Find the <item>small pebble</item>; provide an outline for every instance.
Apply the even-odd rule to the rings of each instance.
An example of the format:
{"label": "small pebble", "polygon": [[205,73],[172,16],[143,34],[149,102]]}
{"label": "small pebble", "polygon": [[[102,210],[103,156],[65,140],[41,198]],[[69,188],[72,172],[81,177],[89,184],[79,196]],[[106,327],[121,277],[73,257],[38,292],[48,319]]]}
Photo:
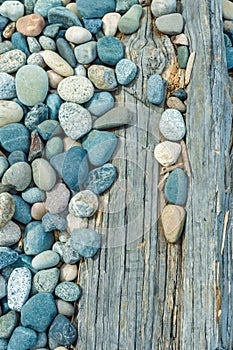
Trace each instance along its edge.
{"label": "small pebble", "polygon": [[60,259],[59,255],[55,252],[51,250],[48,250],[44,251],[35,256],[32,261],[32,267],[38,270],[41,270],[50,268],[55,266],[59,263]]}
{"label": "small pebble", "polygon": [[163,34],[172,35],[176,35],[181,33],[183,29],[184,23],[184,21],[182,15],[178,13],[171,13],[173,14],[169,14],[161,16],[156,19],[155,23],[159,31],[163,33]]}
{"label": "small pebble", "polygon": [[68,77],[73,75],[73,68],[60,56],[56,53],[52,51],[48,50],[46,50],[41,53],[41,54],[44,60],[48,67],[49,67],[56,73],[64,77]]}
{"label": "small pebble", "polygon": [[44,28],[43,33],[44,35],[49,37],[54,38],[56,37],[58,33],[60,28],[60,24],[50,24],[52,25],[48,25]]}
{"label": "small pebble", "polygon": [[44,251],[49,250],[52,246],[54,242],[54,237],[53,233],[49,231],[45,231],[40,221],[33,221],[27,225],[25,229],[24,244],[24,250],[27,255],[35,255],[39,254]]}
{"label": "small pebble", "polygon": [[49,115],[50,119],[55,120],[59,119],[58,118],[58,112],[60,107],[62,103],[62,101],[60,97],[56,94],[49,94],[46,100],[46,104],[49,110]]}
{"label": "small pebble", "polygon": [[169,243],[176,243],[180,237],[181,236],[185,220],[186,214],[186,213],[183,207],[178,206],[174,205],[167,205],[163,210],[162,212],[161,219],[164,231],[164,234]]}
{"label": "small pebble", "polygon": [[131,111],[128,108],[124,107],[117,107],[112,109],[105,114],[100,117],[100,118],[96,119],[94,123],[93,124],[93,128],[96,129],[102,130],[114,128],[118,127],[122,127],[124,125],[130,124],[132,123],[133,115]]}
{"label": "small pebble", "polygon": [[59,83],[65,78],[60,75],[56,73],[52,70],[48,70],[47,73],[49,82],[49,86],[52,88],[57,89],[57,88],[59,84]]}
{"label": "small pebble", "polygon": [[23,200],[28,203],[31,204],[38,202],[41,202],[45,200],[45,193],[43,191],[36,187],[31,187],[23,192],[22,195]]}
{"label": "small pebble", "polygon": [[93,192],[96,194],[100,194],[106,191],[112,185],[116,178],[117,174],[117,172],[116,167],[109,163],[108,163],[100,167],[95,169],[89,172],[88,177],[84,184],[84,188]]}
{"label": "small pebble", "polygon": [[46,36],[40,36],[39,41],[40,44],[43,50],[47,50],[56,51],[56,44],[54,40],[53,39]]}
{"label": "small pebble", "polygon": [[[35,331],[29,328],[18,326],[14,331],[9,341],[7,349],[10,350],[26,350],[32,348],[36,343],[37,339],[37,335]],[[20,343],[20,348],[19,346]]]}
{"label": "small pebble", "polygon": [[114,70],[111,68],[100,65],[91,65],[88,69],[88,77],[96,87],[97,88],[101,90],[111,90],[117,87],[117,83]]}
{"label": "small pebble", "polygon": [[170,108],[176,109],[182,113],[185,113],[186,111],[186,105],[177,97],[172,96],[167,99],[167,106]]}
{"label": "small pebble", "polygon": [[[74,314],[74,307],[72,303],[67,302],[60,299],[57,299],[56,302],[58,313],[63,315],[67,317],[72,317]],[[71,265],[74,266],[76,265]]]}
{"label": "small pebble", "polygon": [[[23,191],[28,187],[31,182],[32,177],[31,172],[31,168],[29,164],[25,162],[18,162],[11,165],[11,166],[4,174],[2,180],[2,184],[5,185],[10,185],[14,186],[17,191]],[[21,175],[24,174],[24,176]]]}
{"label": "small pebble", "polygon": [[80,104],[81,103],[82,104],[90,100],[92,97],[94,93],[94,88],[90,80],[85,77],[79,76],[74,76],[63,79],[59,84],[58,87],[58,93],[60,97],[64,100],[68,102],[72,102]]}
{"label": "small pebble", "polygon": [[103,31],[106,37],[107,36],[115,36],[116,32],[117,32],[118,26],[121,16],[119,13],[114,12],[105,14],[102,19],[103,23]]}
{"label": "small pebble", "polygon": [[59,137],[54,137],[47,141],[45,151],[45,155],[48,160],[49,160],[54,156],[58,154],[62,153],[63,149],[63,142],[61,138]]}
{"label": "small pebble", "polygon": [[[16,123],[22,120],[23,116],[23,110],[20,105],[13,101],[1,100],[0,101],[0,127],[13,123]],[[1,90],[1,86],[0,84],[0,88]],[[1,85],[1,81],[0,83]]]}
{"label": "small pebble", "polygon": [[89,19],[83,18],[82,18],[84,25],[84,26],[87,30],[93,34],[97,34],[101,29],[102,25],[102,20],[98,18]]}
{"label": "small pebble", "polygon": [[189,56],[189,50],[187,46],[179,46],[177,50],[178,63],[181,69],[186,69],[187,64]]}
{"label": "small pebble", "polygon": [[101,18],[107,13],[115,11],[115,0],[86,0],[85,2],[82,0],[78,0],[76,1],[77,7],[77,9],[81,16],[85,18]]}
{"label": "small pebble", "polygon": [[15,205],[13,197],[8,193],[0,193],[0,228],[4,227],[11,219],[13,217],[15,210]]}
{"label": "small pebble", "polygon": [[[98,40],[97,45],[97,52],[99,57],[102,62],[108,65],[113,66],[117,64],[124,56],[124,47],[121,41],[118,39],[109,35]],[[111,50],[108,49],[111,48]]]}
{"label": "small pebble", "polygon": [[189,44],[187,36],[183,33],[176,35],[172,40],[173,44],[179,45],[183,45],[188,46]]}
{"label": "small pebble", "polygon": [[87,228],[88,224],[88,219],[86,218],[82,218],[69,214],[67,216],[67,230],[70,234],[74,229],[83,228]]}
{"label": "small pebble", "polygon": [[54,170],[49,163],[49,162],[44,159],[35,159],[32,163],[32,167],[33,179],[37,187],[41,190],[46,191],[50,191],[54,186],[56,182],[56,174]]}
{"label": "small pebble", "polygon": [[12,34],[11,38],[11,42],[14,49],[18,49],[25,53],[27,57],[28,57],[30,53],[28,47],[26,39],[24,35],[18,32],[16,32]]}
{"label": "small pebble", "polygon": [[85,106],[88,110],[88,111],[96,116],[101,116],[107,112],[114,107],[114,99],[111,93],[102,91],[104,92],[98,92],[94,93],[94,94],[90,101],[87,102]]}
{"label": "small pebble", "polygon": [[31,109],[26,115],[24,121],[24,123],[28,130],[32,131],[36,130],[39,124],[48,119],[48,115],[49,111],[47,106],[46,105],[42,103],[37,103],[39,104],[34,105]]}
{"label": "small pebble", "polygon": [[55,230],[65,230],[67,226],[67,223],[65,219],[61,217],[57,214],[46,213],[43,217],[42,220],[42,225],[46,233],[47,232]]}
{"label": "small pebble", "polygon": [[[16,92],[15,81],[14,77],[7,73],[1,72],[0,73],[0,99],[3,100],[9,100],[15,97],[16,97]],[[2,110],[2,107],[1,108]],[[1,113],[2,115],[2,112]]]}
{"label": "small pebble", "polygon": [[42,203],[38,202],[40,203],[34,203],[31,208],[31,215],[34,220],[38,220],[38,221],[42,220],[42,217],[46,214],[46,210],[45,205],[46,204]]}
{"label": "small pebble", "polygon": [[162,78],[159,74],[155,74],[151,76],[150,77],[147,82],[147,97],[149,101],[149,102],[154,104],[159,105],[163,102],[165,95],[165,93],[164,82]]}
{"label": "small pebble", "polygon": [[126,34],[131,34],[135,32],[139,29],[140,25],[140,20],[143,11],[141,5],[136,5],[138,4],[134,5],[122,16],[119,22],[118,27],[121,33]]}
{"label": "small pebble", "polygon": [[70,192],[65,185],[66,184],[59,183],[54,186],[52,190],[48,192],[46,192],[46,199],[45,206],[48,211],[53,214],[58,214],[63,212],[66,208],[69,202],[70,194]]}
{"label": "small pebble", "polygon": [[38,14],[29,14],[31,15],[24,16],[18,19],[18,20],[16,23],[16,28],[18,32],[28,37],[35,37],[41,34],[45,26],[45,22],[43,17]]}
{"label": "small pebble", "polygon": [[176,143],[168,141],[163,141],[165,142],[160,143],[155,147],[154,154],[156,160],[163,166],[167,167],[172,165],[175,164],[181,152],[181,147],[179,143]]}
{"label": "small pebble", "polygon": [[101,246],[101,236],[95,231],[89,228],[81,228],[72,231],[70,243],[74,250],[76,250],[80,255],[84,257],[89,258],[93,257],[99,250]]}
{"label": "small pebble", "polygon": [[71,67],[75,68],[77,63],[74,53],[74,52],[71,46],[68,42],[68,41],[63,38],[58,38],[56,42],[57,50],[60,55],[63,59],[67,61],[67,62]]}
{"label": "small pebble", "polygon": [[41,47],[38,41],[35,37],[27,37],[27,41],[29,49],[30,52],[33,53],[39,53],[41,51]]}
{"label": "small pebble", "polygon": [[69,210],[70,214],[81,218],[87,218],[92,216],[97,211],[98,207],[98,197],[92,192],[88,190],[86,190],[78,193],[72,198],[69,204]]}
{"label": "small pebble", "polygon": [[41,270],[36,273],[33,279],[33,285],[37,292],[40,293],[53,293],[58,283],[60,272],[58,268],[53,268],[51,269]]}
{"label": "small pebble", "polygon": [[81,292],[80,288],[76,283],[72,282],[60,282],[55,289],[55,295],[59,298],[63,300],[68,302],[72,302],[76,301],[80,298],[81,294]]}
{"label": "small pebble", "polygon": [[60,269],[60,281],[63,282],[70,282],[76,279],[78,274],[78,270],[77,265],[65,264],[63,264]]}
{"label": "small pebble", "polygon": [[179,98],[181,101],[185,101],[187,99],[187,95],[186,91],[182,89],[179,89],[175,91],[172,93],[172,96]]}
{"label": "small pebble", "polygon": [[187,194],[188,180],[187,176],[183,170],[179,168],[178,168],[173,171],[170,174],[166,182],[164,190],[165,196],[168,201],[172,204],[179,205],[184,205],[187,199]]}
{"label": "small pebble", "polygon": [[73,43],[76,44],[81,44],[86,43],[86,42],[91,40],[92,36],[92,34],[86,29],[79,26],[72,26],[66,30],[65,37],[68,41]]}
{"label": "small pebble", "polygon": [[20,312],[23,306],[27,300],[31,289],[31,272],[28,268],[24,267],[19,267],[21,268],[15,268],[11,274],[9,280],[8,279],[7,293],[8,305],[11,310],[14,310]]}
{"label": "small pebble", "polygon": [[159,126],[160,131],[164,137],[171,141],[178,141],[182,139],[185,135],[186,131],[184,120],[182,115],[178,110],[174,109],[167,109],[162,115]]}
{"label": "small pebble", "polygon": [[[19,321],[19,316],[17,312],[15,311],[10,311],[0,317],[0,339],[6,339],[10,338],[12,333],[17,326]],[[0,348],[1,350],[1,345]]]}
{"label": "small pebble", "polygon": [[77,337],[77,330],[69,320],[69,319],[65,317],[66,316],[60,314],[60,315],[56,316],[49,330],[49,338],[54,340],[58,345],[63,345],[68,346],[74,344],[75,341]]}
{"label": "small pebble", "polygon": [[14,22],[10,22],[5,28],[3,32],[2,31],[2,36],[6,39],[11,39],[12,36],[15,31],[16,27],[16,23]]}
{"label": "small pebble", "polygon": [[151,10],[152,14],[156,17],[158,17],[162,15],[166,15],[171,13],[176,12],[176,0],[153,0],[151,4]]}
{"label": "small pebble", "polygon": [[137,72],[137,67],[134,62],[131,61],[127,59],[123,59],[119,61],[116,66],[116,75],[118,83],[122,85],[127,85],[133,81],[136,76]]}

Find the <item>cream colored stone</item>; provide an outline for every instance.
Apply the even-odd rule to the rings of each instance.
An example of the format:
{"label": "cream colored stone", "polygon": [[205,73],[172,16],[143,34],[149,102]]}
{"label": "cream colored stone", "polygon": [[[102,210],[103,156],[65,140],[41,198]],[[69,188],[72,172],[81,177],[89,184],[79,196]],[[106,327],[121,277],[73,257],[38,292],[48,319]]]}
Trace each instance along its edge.
{"label": "cream colored stone", "polygon": [[161,217],[161,218],[165,236],[169,243],[176,243],[180,237],[182,233],[186,215],[186,212],[184,208],[179,206],[173,205],[167,205],[163,210]]}
{"label": "cream colored stone", "polygon": [[21,106],[17,103],[13,101],[4,100],[0,100],[0,127],[7,125],[11,123],[16,123],[20,121],[23,117],[23,110]]}
{"label": "cream colored stone", "polygon": [[175,163],[176,163],[177,160],[181,152],[181,147],[179,143],[172,142],[168,141],[164,141],[156,146],[154,152],[155,159],[163,166],[167,167]]}
{"label": "cream colored stone", "polygon": [[179,98],[175,97],[172,96],[167,99],[167,105],[169,108],[173,108],[176,109],[182,113],[186,112],[186,107],[185,105]]}
{"label": "cream colored stone", "polygon": [[188,62],[186,67],[185,80],[185,85],[188,85],[190,81],[191,76],[194,63],[195,59],[196,52],[192,52],[189,57]]}
{"label": "cream colored stone", "polygon": [[63,140],[64,151],[66,152],[67,151],[71,148],[75,146],[82,146],[81,142],[75,141],[69,137],[65,137]]}
{"label": "cream colored stone", "polygon": [[183,33],[180,34],[174,37],[173,38],[172,40],[173,44],[183,45],[187,46],[189,45],[188,40],[185,34]]}
{"label": "cream colored stone", "polygon": [[46,51],[41,51],[41,54],[44,60],[48,67],[49,67],[56,73],[64,77],[68,77],[73,75],[74,73],[73,68],[60,56],[56,53],[52,51],[48,50],[44,50]]}
{"label": "cream colored stone", "polygon": [[47,73],[49,81],[49,86],[54,89],[57,89],[58,85],[64,78],[64,77],[58,74],[52,70],[48,70]]}
{"label": "cream colored stone", "polygon": [[68,9],[74,13],[80,18],[81,17],[77,9],[77,7],[76,3],[72,3],[74,2],[67,4],[66,7]]}
{"label": "cream colored stone", "polygon": [[102,26],[104,34],[107,36],[115,36],[121,16],[119,13],[108,13],[102,18],[103,24]]}
{"label": "cream colored stone", "polygon": [[91,40],[92,39],[92,35],[87,29],[77,26],[72,26],[66,30],[65,37],[68,41],[73,43],[76,44],[80,44],[85,43]]}
{"label": "cream colored stone", "polygon": [[40,221],[44,215],[45,215],[47,211],[46,212],[45,204],[42,202],[36,202],[38,203],[34,203],[31,208],[31,215],[33,219]]}
{"label": "cream colored stone", "polygon": [[63,264],[60,269],[60,281],[63,282],[65,281],[68,282],[72,281],[76,279],[78,274],[78,270],[77,265],[73,264]]}
{"label": "cream colored stone", "polygon": [[67,219],[67,232],[70,233],[74,230],[80,228],[87,228],[88,224],[88,219],[86,218],[82,218],[76,217],[70,214],[68,214]]}
{"label": "cream colored stone", "polygon": [[230,20],[233,20],[233,3],[231,1],[227,0],[222,0],[222,10],[223,18]]}

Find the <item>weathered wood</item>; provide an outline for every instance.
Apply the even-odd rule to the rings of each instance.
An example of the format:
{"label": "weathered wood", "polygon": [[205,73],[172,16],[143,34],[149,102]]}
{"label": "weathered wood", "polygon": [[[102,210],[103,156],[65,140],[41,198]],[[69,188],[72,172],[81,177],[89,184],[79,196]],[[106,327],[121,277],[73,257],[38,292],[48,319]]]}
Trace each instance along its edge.
{"label": "weathered wood", "polygon": [[136,113],[133,125],[115,132],[120,138],[120,144],[113,161],[119,170],[119,176],[117,181],[108,193],[102,196],[101,208],[96,218],[89,223],[103,235],[103,247],[98,257],[81,262],[79,280],[83,293],[77,307],[76,322],[79,334],[76,349],[83,350],[111,350],[218,349],[233,349],[232,309],[233,293],[231,286],[232,251],[230,229],[231,213],[223,236],[225,214],[229,210],[230,199],[230,164],[229,151],[231,120],[231,110],[228,79],[225,64],[220,5],[217,0],[197,0],[194,7],[193,1],[187,0],[183,3],[183,12],[186,22],[186,30],[191,43],[191,49],[197,52],[193,73],[188,91],[189,95],[186,119],[187,127],[187,149],[191,167],[186,229],[178,244],[173,245],[166,242],[158,218],[164,202],[157,188],[160,179],[158,166],[153,156],[154,147],[159,141],[158,123],[163,109],[147,104],[145,90],[147,78],[155,72],[163,74],[164,79],[168,79],[168,90],[185,83],[182,71],[178,71],[174,49],[169,38],[156,32],[150,13],[149,7],[145,7],[141,28],[138,33],[120,39],[126,44],[126,53],[139,67],[138,76],[134,84],[117,92],[115,97],[118,102],[132,109]]}

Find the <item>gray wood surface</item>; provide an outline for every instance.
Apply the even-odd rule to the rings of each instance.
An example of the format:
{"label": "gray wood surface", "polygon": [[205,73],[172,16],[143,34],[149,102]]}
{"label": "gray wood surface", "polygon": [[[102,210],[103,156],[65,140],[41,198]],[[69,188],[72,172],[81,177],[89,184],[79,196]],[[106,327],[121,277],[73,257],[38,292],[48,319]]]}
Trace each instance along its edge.
{"label": "gray wood surface", "polygon": [[167,89],[182,86],[183,77],[177,69],[174,49],[169,38],[160,35],[155,29],[149,7],[144,7],[141,29],[134,35],[121,37],[126,46],[126,53],[139,67],[138,77],[132,86],[117,91],[115,97],[120,105],[124,105],[134,111],[135,117],[131,126],[115,131],[121,140],[113,161],[119,172],[118,179],[109,192],[102,196],[100,212],[89,224],[102,234],[103,244],[100,254],[93,259],[83,260],[80,265],[79,282],[82,289],[82,296],[77,306],[77,315],[75,320],[79,333],[76,350],[151,350],[180,349],[187,350],[222,349],[229,350],[233,348],[233,316],[231,211],[233,207],[231,192],[230,140],[231,134],[231,115],[230,84],[225,66],[225,55],[223,41],[220,2],[216,0],[187,0],[179,3],[186,21],[186,31],[191,43],[191,50],[197,53],[191,82],[188,88],[187,115],[187,136],[186,140],[191,169],[187,210],[187,220],[184,234],[176,245],[166,243],[158,218],[164,203],[163,198],[157,188],[160,178],[158,165],[153,156],[154,147],[159,141],[158,123],[163,109],[148,104],[145,95],[145,88],[148,77],[155,72],[160,73],[168,80]]}

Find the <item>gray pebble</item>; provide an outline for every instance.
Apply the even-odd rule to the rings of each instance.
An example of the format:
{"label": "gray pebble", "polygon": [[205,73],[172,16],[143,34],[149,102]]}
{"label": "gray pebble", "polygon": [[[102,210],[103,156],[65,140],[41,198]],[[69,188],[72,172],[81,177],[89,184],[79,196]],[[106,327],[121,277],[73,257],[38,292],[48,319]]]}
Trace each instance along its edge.
{"label": "gray pebble", "polygon": [[56,303],[58,311],[58,313],[63,315],[67,317],[72,317],[74,314],[74,307],[72,303],[64,301],[65,300],[58,299],[57,298]]}
{"label": "gray pebble", "polygon": [[49,50],[56,51],[56,45],[55,41],[51,38],[46,36],[40,36],[39,41],[39,42],[41,46],[44,50]]}
{"label": "gray pebble", "polygon": [[38,270],[41,270],[56,266],[59,263],[60,259],[59,255],[55,252],[51,250],[47,250],[35,256],[32,261],[32,267]]}
{"label": "gray pebble", "polygon": [[162,115],[160,121],[159,127],[160,131],[164,137],[171,141],[180,141],[185,135],[186,129],[183,117],[181,113],[178,110],[174,109],[167,109]]}
{"label": "gray pebble", "polygon": [[7,294],[7,284],[5,279],[1,274],[0,277],[0,299],[4,298]]}
{"label": "gray pebble", "polygon": [[41,51],[41,47],[38,41],[35,37],[27,37],[27,42],[29,47],[29,51],[32,53],[39,53]]}

